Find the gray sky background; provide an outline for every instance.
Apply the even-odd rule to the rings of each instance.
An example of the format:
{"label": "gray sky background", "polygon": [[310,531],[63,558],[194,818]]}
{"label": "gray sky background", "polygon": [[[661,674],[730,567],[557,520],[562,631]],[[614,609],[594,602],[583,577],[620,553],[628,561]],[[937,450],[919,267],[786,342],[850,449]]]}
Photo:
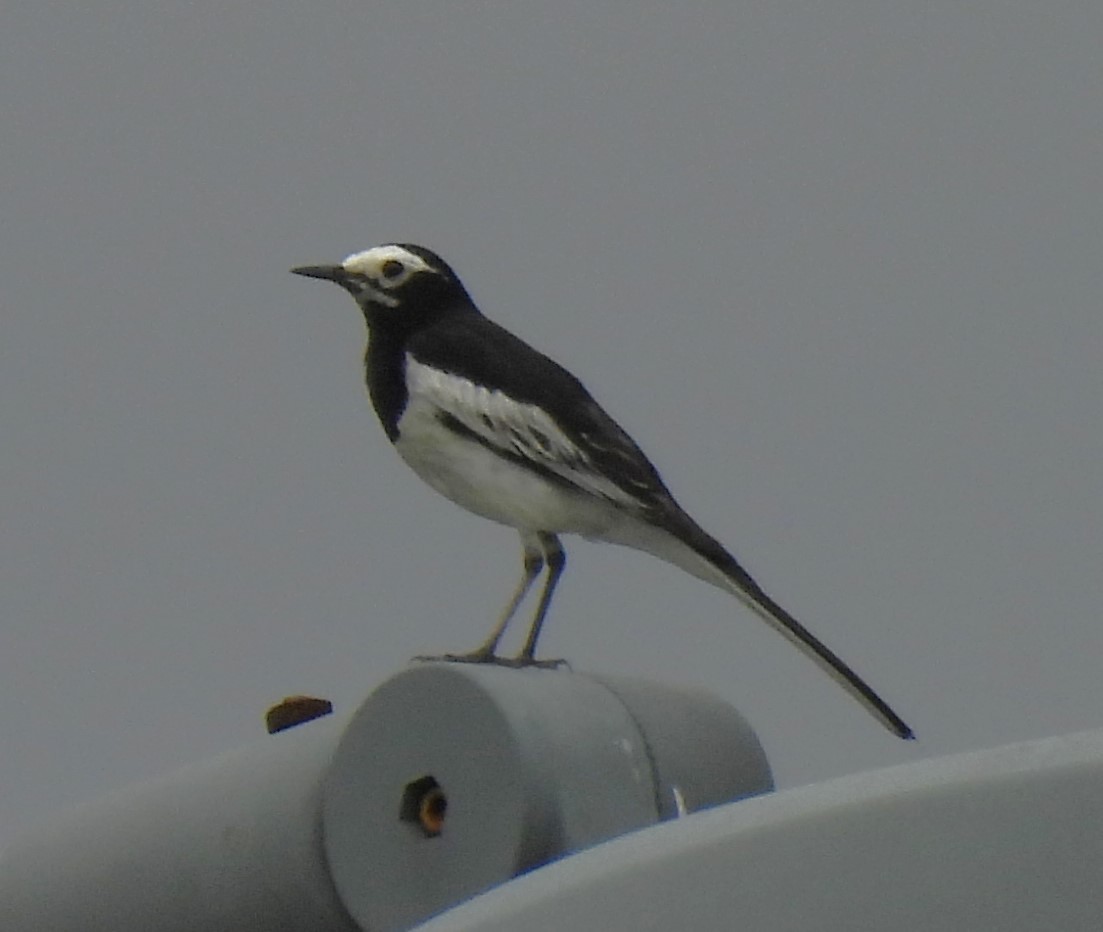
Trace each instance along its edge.
{"label": "gray sky background", "polygon": [[894,740],[818,670],[729,597],[644,555],[576,541],[543,647],[583,668],[702,685],[739,706],[760,732],[782,786],[949,752],[1099,726],[1103,712],[1103,429],[1103,246],[1103,6],[1091,2],[622,4],[187,3],[63,0],[3,7],[0,38],[0,841],[120,786],[262,737],[263,709],[288,692],[320,693],[346,709],[415,654],[475,647],[514,584],[520,561],[515,533],[469,516],[421,485],[394,454],[368,406],[361,380],[362,320],[347,295],[286,271],[393,239],[424,243],[451,261],[485,312],[574,370],[647,451],[687,509],[734,550],[769,590],[867,677],[919,732],[913,746]]}

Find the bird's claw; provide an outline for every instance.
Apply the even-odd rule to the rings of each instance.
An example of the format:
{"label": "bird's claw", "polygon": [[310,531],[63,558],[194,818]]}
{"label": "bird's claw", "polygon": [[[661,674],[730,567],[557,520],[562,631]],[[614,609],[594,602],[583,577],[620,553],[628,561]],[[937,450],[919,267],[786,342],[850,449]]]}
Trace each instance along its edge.
{"label": "bird's claw", "polygon": [[569,662],[566,658],[542,659],[538,660],[534,658],[522,658],[518,657],[511,661],[511,665],[522,668],[527,667],[534,667],[540,669],[549,669],[554,670],[564,666],[568,670],[572,669]]}
{"label": "bird's claw", "polygon": [[475,663],[496,665],[516,669],[527,668],[550,669],[557,669],[562,666],[570,668],[569,662],[563,658],[538,660],[534,658],[521,656],[513,657],[503,657],[486,650],[478,650],[465,654],[419,655],[413,658],[413,662]]}

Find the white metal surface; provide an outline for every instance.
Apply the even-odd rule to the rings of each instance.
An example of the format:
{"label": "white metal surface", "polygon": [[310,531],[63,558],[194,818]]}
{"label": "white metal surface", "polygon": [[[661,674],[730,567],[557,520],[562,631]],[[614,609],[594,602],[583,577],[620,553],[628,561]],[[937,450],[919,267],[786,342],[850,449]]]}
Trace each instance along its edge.
{"label": "white metal surface", "polygon": [[738,802],[626,835],[521,878],[423,925],[423,932],[541,932],[555,930],[618,932],[661,930],[780,932],[891,930],[895,932],[1099,932],[1103,927],[1103,730],[1019,744],[871,772]]}

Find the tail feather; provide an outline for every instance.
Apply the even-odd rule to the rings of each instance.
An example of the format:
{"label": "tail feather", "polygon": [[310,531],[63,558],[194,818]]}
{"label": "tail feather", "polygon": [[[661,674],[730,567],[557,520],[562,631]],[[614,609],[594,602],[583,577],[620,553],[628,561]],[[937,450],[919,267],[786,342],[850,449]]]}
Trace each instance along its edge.
{"label": "tail feather", "polygon": [[[914,732],[886,702],[844,661],[761,589],[762,588],[732,559],[739,576],[725,574],[727,585],[723,586],[738,597],[777,631],[800,648],[839,684],[861,702],[873,716],[898,737],[911,740],[915,737]],[[743,580],[749,580],[751,585],[747,587]]]}
{"label": "tail feather", "polygon": [[722,545],[703,530],[687,515],[680,509],[665,516],[661,527],[652,523],[643,528],[637,520],[631,529],[623,528],[616,541],[648,552],[734,595],[789,641],[797,646],[858,701],[891,732],[902,739],[914,739],[914,732],[877,693],[845,662],[767,594],[755,580]]}

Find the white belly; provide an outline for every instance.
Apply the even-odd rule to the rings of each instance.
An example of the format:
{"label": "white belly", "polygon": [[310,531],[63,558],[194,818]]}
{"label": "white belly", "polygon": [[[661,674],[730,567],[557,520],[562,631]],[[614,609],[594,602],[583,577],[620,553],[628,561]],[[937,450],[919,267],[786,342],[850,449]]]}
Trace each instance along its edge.
{"label": "white belly", "polygon": [[519,530],[570,533],[600,537],[619,516],[612,505],[590,495],[574,491],[494,453],[482,444],[457,434],[440,423],[436,409],[411,399],[399,422],[399,437],[394,446],[410,467],[432,488],[473,513]]}

